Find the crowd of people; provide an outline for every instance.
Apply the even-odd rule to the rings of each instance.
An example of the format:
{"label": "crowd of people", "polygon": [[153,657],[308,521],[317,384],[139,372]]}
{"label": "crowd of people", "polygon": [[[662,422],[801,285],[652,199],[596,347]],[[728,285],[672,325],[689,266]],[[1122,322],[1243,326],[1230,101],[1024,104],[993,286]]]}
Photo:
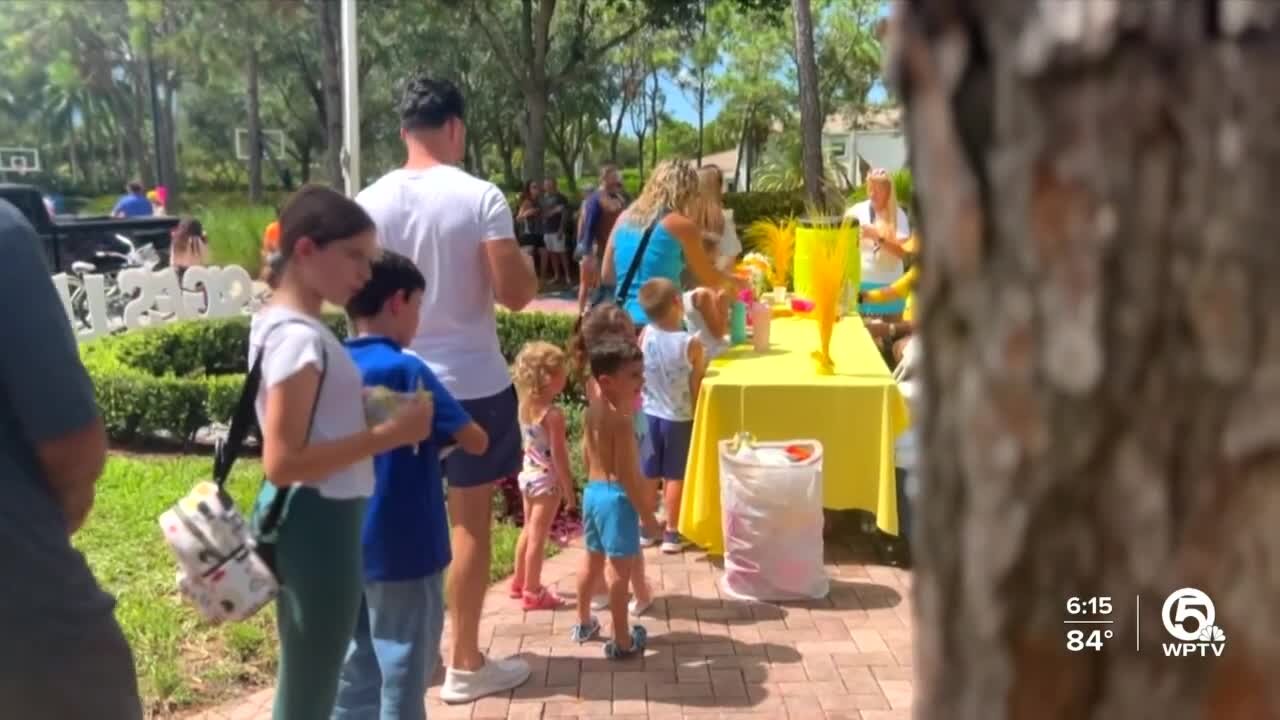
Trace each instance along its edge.
{"label": "crowd of people", "polygon": [[[653,602],[640,549],[660,542],[664,552],[682,552],[677,520],[695,403],[708,360],[725,349],[729,301],[747,282],[730,271],[740,249],[717,170],[674,159],[659,164],[634,202],[624,198],[617,169],[609,166],[584,204],[570,246],[568,203],[552,181],[528,185],[514,213],[499,188],[461,170],[466,135],[464,98],[450,82],[419,76],[408,83],[399,109],[407,160],[351,199],[322,186],[304,186],[283,207],[273,230],[268,267],[273,299],[251,322],[249,361],[261,360],[262,383],[256,401],[265,476],[258,508],[283,491],[291,494],[277,540],[279,672],[272,716],[280,720],[331,718],[423,718],[426,686],[435,671],[446,613],[453,629],[440,698],[458,704],[516,688],[531,675],[526,660],[485,656],[479,634],[490,564],[493,492],[498,479],[518,477],[526,508],[510,596],[525,609],[559,608],[565,602],[540,580],[549,525],[560,505],[576,503],[564,414],[556,400],[575,375],[586,390],[584,450],[588,479],[582,495],[587,553],[579,576],[574,641],[589,642],[602,632],[594,611],[609,609],[615,634],[602,649],[610,659],[642,652],[648,636],[633,620]],[[0,273],[0,296],[28,309],[0,319],[0,337],[25,351],[0,355],[0,575],[25,578],[25,592],[1,596],[0,704],[17,717],[118,720],[141,718],[132,659],[106,596],[69,540],[88,514],[107,444],[91,386],[25,220],[0,207],[0,237],[13,252]],[[509,369],[498,342],[496,305],[518,312],[540,289],[536,264],[554,279],[568,280],[572,260],[580,273],[579,320],[570,348],[530,342]],[[873,262],[886,270],[901,255],[907,220],[874,187],[866,225],[875,226]],[[391,415],[371,425],[362,401],[368,387],[388,387],[403,398]],[[203,260],[203,231],[188,221],[175,234],[175,253],[187,267]],[[325,303],[346,308],[354,336],[342,343],[320,319]],[[130,212],[146,199],[131,192],[120,210]],[[864,272],[877,291],[893,280]]]}

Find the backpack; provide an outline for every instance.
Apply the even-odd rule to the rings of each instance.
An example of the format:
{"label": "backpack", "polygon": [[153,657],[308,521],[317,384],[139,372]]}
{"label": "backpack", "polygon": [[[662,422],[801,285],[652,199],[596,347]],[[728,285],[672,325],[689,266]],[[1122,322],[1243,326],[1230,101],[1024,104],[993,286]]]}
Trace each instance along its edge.
{"label": "backpack", "polygon": [[[273,567],[275,535],[284,519],[292,489],[278,489],[249,524],[224,489],[233,464],[256,418],[254,406],[261,380],[264,349],[260,351],[246,379],[225,441],[220,441],[215,449],[212,481],[202,481],[159,517],[160,528],[178,563],[176,579],[179,590],[199,611],[204,618],[214,623],[248,619],[277,596],[280,585]],[[312,424],[328,364],[322,355],[321,377],[311,415]]]}

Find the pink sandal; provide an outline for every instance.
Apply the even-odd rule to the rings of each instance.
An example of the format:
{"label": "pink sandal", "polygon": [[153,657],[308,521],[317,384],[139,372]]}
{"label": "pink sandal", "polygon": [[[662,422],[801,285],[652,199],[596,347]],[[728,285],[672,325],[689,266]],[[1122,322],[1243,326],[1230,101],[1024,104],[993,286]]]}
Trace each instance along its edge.
{"label": "pink sandal", "polygon": [[523,598],[524,594],[522,585],[513,581],[510,586],[509,593],[509,598],[518,600]]}
{"label": "pink sandal", "polygon": [[564,604],[564,600],[546,588],[544,587],[537,594],[524,593],[522,597],[522,607],[525,611],[548,610],[553,610],[561,608]]}

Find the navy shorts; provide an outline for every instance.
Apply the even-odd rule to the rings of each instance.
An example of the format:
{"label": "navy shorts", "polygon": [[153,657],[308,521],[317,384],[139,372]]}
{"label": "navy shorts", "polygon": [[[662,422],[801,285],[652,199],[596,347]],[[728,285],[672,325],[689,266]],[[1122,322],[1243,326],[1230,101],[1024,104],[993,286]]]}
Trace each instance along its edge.
{"label": "navy shorts", "polygon": [[647,415],[647,436],[642,455],[642,466],[646,478],[663,478],[682,481],[684,479],[693,423],[689,421],[674,421]]}
{"label": "navy shorts", "polygon": [[489,444],[485,454],[477,456],[462,452],[451,452],[444,460],[444,470],[449,486],[459,488],[475,487],[518,475],[522,462],[522,440],[518,419],[518,403],[515,388],[511,386],[495,395],[483,398],[459,401],[462,407],[470,416],[488,434]]}

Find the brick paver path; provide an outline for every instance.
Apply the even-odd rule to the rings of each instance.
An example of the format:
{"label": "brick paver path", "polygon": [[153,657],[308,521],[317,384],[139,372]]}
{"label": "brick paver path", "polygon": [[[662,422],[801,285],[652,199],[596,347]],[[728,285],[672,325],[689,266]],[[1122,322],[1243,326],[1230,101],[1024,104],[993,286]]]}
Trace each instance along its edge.
{"label": "brick paver path", "polygon": [[[877,564],[873,550],[864,538],[827,545],[827,568],[832,580],[830,596],[822,601],[777,605],[722,599],[716,582],[721,570],[700,551],[672,557],[648,551],[648,574],[660,598],[642,622],[651,634],[645,658],[618,663],[604,659],[600,642],[579,646],[568,640],[574,609],[522,613],[506,595],[504,582],[492,587],[487,598],[481,636],[491,656],[523,655],[534,667],[530,682],[513,692],[461,706],[445,706],[437,698],[440,676],[428,695],[428,716],[433,720],[449,718],[531,719],[565,717],[639,719],[646,718],[801,718],[805,720],[909,720],[913,694],[912,621],[908,598],[911,573]],[[194,716],[203,720],[265,720],[270,717],[271,689]],[[583,551],[575,545],[548,562],[543,579],[571,598]],[[610,635],[607,613],[596,613]]]}

